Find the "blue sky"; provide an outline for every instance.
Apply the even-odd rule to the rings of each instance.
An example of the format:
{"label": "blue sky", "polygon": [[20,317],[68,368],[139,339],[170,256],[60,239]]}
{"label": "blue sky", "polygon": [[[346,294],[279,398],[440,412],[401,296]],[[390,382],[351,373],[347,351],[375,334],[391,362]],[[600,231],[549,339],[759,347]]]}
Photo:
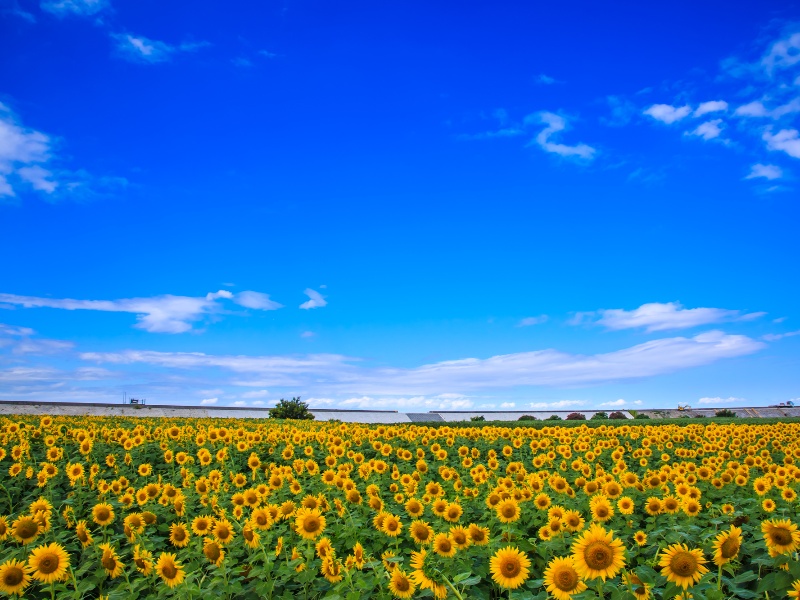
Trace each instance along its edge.
{"label": "blue sky", "polygon": [[574,5],[521,3],[246,3],[233,8],[209,2],[121,2],[117,0],[0,0],[0,377],[0,399],[120,401],[123,391],[156,403],[268,406],[281,397],[300,395],[314,406],[414,410],[470,408],[589,408],[772,404],[800,398],[800,246],[798,242],[800,147],[800,6],[797,2],[721,3]]}

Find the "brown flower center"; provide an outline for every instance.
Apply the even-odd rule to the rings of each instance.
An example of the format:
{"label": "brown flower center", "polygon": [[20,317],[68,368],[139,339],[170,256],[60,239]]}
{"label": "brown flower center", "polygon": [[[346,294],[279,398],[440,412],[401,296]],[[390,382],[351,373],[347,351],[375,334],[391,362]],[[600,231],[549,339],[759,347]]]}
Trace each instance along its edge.
{"label": "brown flower center", "polygon": [[670,568],[673,572],[682,577],[690,577],[696,573],[698,564],[695,556],[689,552],[682,551],[675,554],[670,561]]}
{"label": "brown flower center", "polygon": [[512,557],[504,558],[502,565],[501,570],[504,575],[509,578],[514,578],[520,573],[521,569],[521,565],[518,559]]}
{"label": "brown flower center", "polygon": [[729,559],[734,558],[738,553],[740,548],[740,544],[737,538],[729,537],[721,544],[720,549],[722,558]]}
{"label": "brown flower center", "polygon": [[553,581],[556,587],[560,590],[565,592],[569,592],[575,589],[580,581],[577,573],[574,569],[565,567],[560,569],[554,574]]}
{"label": "brown flower center", "polygon": [[584,552],[584,556],[587,566],[594,570],[603,570],[608,568],[613,562],[613,552],[606,542],[602,541],[594,541],[585,548]]}
{"label": "brown flower center", "polygon": [[165,563],[162,568],[162,573],[166,579],[174,579],[177,575],[177,570],[174,564],[170,563]]}
{"label": "brown flower center", "polygon": [[10,567],[6,572],[3,578],[3,582],[6,586],[11,587],[17,586],[23,581],[24,577],[24,572],[18,567]]}
{"label": "brown flower center", "polygon": [[46,575],[54,572],[58,570],[59,564],[59,559],[57,555],[51,554],[47,554],[39,560],[38,566],[38,570],[42,573]]}
{"label": "brown flower center", "polygon": [[770,532],[770,536],[773,542],[777,545],[785,546],[787,545],[791,545],[792,541],[792,536],[790,531],[786,529],[782,528],[775,528]]}

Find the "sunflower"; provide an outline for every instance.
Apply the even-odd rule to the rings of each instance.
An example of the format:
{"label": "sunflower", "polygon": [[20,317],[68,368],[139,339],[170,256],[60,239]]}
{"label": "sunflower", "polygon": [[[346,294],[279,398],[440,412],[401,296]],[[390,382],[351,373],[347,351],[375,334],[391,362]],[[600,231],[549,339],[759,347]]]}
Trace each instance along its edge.
{"label": "sunflower", "polygon": [[295,531],[303,538],[309,540],[314,540],[324,531],[326,524],[326,519],[321,513],[319,509],[311,509],[301,508],[296,512],[295,525]]}
{"label": "sunflower", "polygon": [[424,512],[424,505],[420,501],[415,498],[411,498],[405,503],[404,507],[408,515],[413,518],[417,518],[421,516]]}
{"label": "sunflower", "polygon": [[99,503],[93,507],[92,512],[94,522],[99,525],[106,526],[114,521],[115,515],[113,508],[109,503]]}
{"label": "sunflower", "polygon": [[411,580],[421,589],[430,589],[436,598],[444,598],[447,594],[447,588],[443,585],[428,577],[425,568],[425,561],[427,554],[427,550],[423,548],[418,551],[411,554],[410,565],[415,570],[410,573]]}
{"label": "sunflower", "polygon": [[618,500],[617,505],[621,513],[625,515],[631,515],[634,511],[634,502],[629,496],[624,496]]}
{"label": "sunflower", "polygon": [[606,522],[613,516],[614,512],[612,507],[605,496],[599,495],[593,497],[590,503],[590,508],[593,520],[601,522]]}
{"label": "sunflower", "polygon": [[246,545],[252,549],[258,548],[260,544],[260,536],[257,531],[255,531],[251,523],[248,522],[243,525],[242,530],[242,535]]}
{"label": "sunflower", "polygon": [[183,582],[185,577],[185,573],[180,562],[177,561],[175,554],[171,553],[162,552],[156,564],[155,569],[157,573],[168,587],[173,588]]}
{"label": "sunflower", "polygon": [[269,511],[264,508],[256,508],[251,515],[251,521],[254,527],[261,530],[266,530],[270,528],[273,523],[273,520]]}
{"label": "sunflower", "polygon": [[576,510],[568,510],[564,512],[562,520],[564,528],[571,532],[576,532],[582,530],[585,525],[585,521],[580,512]]}
{"label": "sunflower", "polygon": [[443,517],[449,522],[457,522],[461,517],[463,513],[463,508],[459,504],[455,503],[449,503]]}
{"label": "sunflower", "polygon": [[554,558],[548,565],[544,573],[544,584],[547,590],[552,596],[558,600],[570,600],[573,594],[577,594],[585,590],[586,586],[581,579],[579,574],[575,568],[573,557],[563,557],[561,558]]}
{"label": "sunflower", "polygon": [[622,543],[619,539],[613,539],[613,531],[607,531],[601,526],[593,523],[581,536],[574,541],[572,548],[572,552],[576,568],[583,579],[593,579],[599,577],[603,579],[612,578],[625,566],[625,552]]}
{"label": "sunflower", "polygon": [[409,528],[409,533],[416,544],[425,544],[430,543],[435,533],[428,523],[420,520],[414,520]]}
{"label": "sunflower", "polygon": [[652,585],[644,583],[634,572],[627,572],[622,575],[623,581],[629,588],[636,600],[650,600],[651,596],[651,591]]}
{"label": "sunflower", "polygon": [[639,530],[634,535],[634,539],[637,545],[641,547],[647,544],[647,534],[643,531]]}
{"label": "sunflower", "polygon": [[216,520],[212,529],[211,532],[215,539],[220,542],[223,546],[229,544],[235,536],[235,532],[230,522],[226,519],[222,518],[223,519]]}
{"label": "sunflower", "polygon": [[191,526],[192,530],[196,535],[201,536],[208,534],[213,526],[214,522],[213,518],[205,515],[201,515],[194,518]]}
{"label": "sunflower", "polygon": [[181,523],[173,523],[169,528],[170,533],[169,540],[172,545],[180,548],[188,545],[190,538],[190,534],[185,524]]}
{"label": "sunflower", "polygon": [[153,568],[152,553],[149,551],[143,548],[137,543],[134,548],[133,557],[134,564],[136,565],[137,570],[144,575],[148,575],[152,572]]}
{"label": "sunflower", "polygon": [[490,559],[490,571],[494,580],[499,586],[509,589],[515,589],[521,586],[528,578],[529,573],[530,561],[525,554],[515,547],[509,546],[504,548],[498,549]]}
{"label": "sunflower", "polygon": [[510,498],[500,502],[495,508],[496,514],[499,520],[503,523],[509,523],[517,521],[520,517],[520,507],[516,500]]}
{"label": "sunflower", "polygon": [[332,554],[322,561],[321,571],[326,580],[327,580],[331,583],[337,583],[343,579],[341,562],[336,559]]}
{"label": "sunflower", "polygon": [[776,507],[776,506],[775,502],[771,499],[765,499],[762,503],[762,507],[765,512],[769,512],[770,513],[774,511]]}
{"label": "sunflower", "polygon": [[396,568],[392,571],[389,586],[389,591],[394,597],[404,599],[411,598],[416,590],[416,587],[409,577],[407,576],[405,572],[398,568]]}
{"label": "sunflower", "polygon": [[677,585],[686,589],[699,581],[708,570],[704,565],[707,561],[704,557],[701,549],[689,550],[685,544],[674,544],[662,551],[659,564],[662,568],[662,575]]}
{"label": "sunflower", "polygon": [[485,527],[481,527],[475,524],[470,524],[468,528],[468,533],[471,541],[474,545],[479,546],[487,545],[489,542],[489,529]]}
{"label": "sunflower", "polygon": [[450,530],[449,537],[458,550],[467,549],[472,543],[467,529],[462,526],[453,526]]}
{"label": "sunflower", "polygon": [[456,553],[456,548],[447,534],[443,533],[439,533],[434,537],[433,544],[434,551],[441,556],[446,557],[453,557]]}
{"label": "sunflower", "polygon": [[387,514],[383,521],[381,528],[382,532],[391,537],[397,537],[400,533],[402,529],[402,524],[399,518],[391,514]]}
{"label": "sunflower", "polygon": [[0,541],[4,541],[9,534],[9,528],[6,516],[0,516]]}
{"label": "sunflower", "polygon": [[67,577],[67,573],[70,563],[70,556],[59,543],[52,543],[51,544],[39,546],[32,551],[28,560],[28,564],[34,578],[43,583],[49,583],[63,580]]}
{"label": "sunflower", "polygon": [[203,552],[208,561],[218,567],[221,565],[224,559],[225,553],[223,549],[218,542],[211,538],[204,539]]}
{"label": "sunflower", "polygon": [[713,544],[714,554],[713,562],[718,566],[721,566],[736,558],[740,550],[742,542],[742,529],[735,526],[731,526],[730,530],[718,534]]}
{"label": "sunflower", "polygon": [[28,516],[20,516],[12,523],[11,532],[15,539],[24,544],[32,543],[40,533],[40,524],[34,517]]}
{"label": "sunflower", "polygon": [[123,567],[115,548],[109,543],[103,543],[98,546],[102,551],[101,564],[108,575],[112,579],[117,577],[123,572]]}
{"label": "sunflower", "polygon": [[787,593],[787,597],[796,599],[800,599],[800,579],[793,581],[791,585],[793,587]]}
{"label": "sunflower", "polygon": [[660,499],[656,497],[649,497],[646,502],[645,507],[646,512],[651,516],[655,516],[662,512],[662,503]]}
{"label": "sunflower", "polygon": [[22,561],[11,559],[0,565],[0,591],[10,595],[15,594],[22,596],[26,587],[30,584],[31,578],[29,572],[29,567]]}
{"label": "sunflower", "polygon": [[779,554],[787,554],[796,550],[800,544],[800,533],[796,525],[787,519],[779,520],[774,519],[763,521],[761,525],[762,533],[771,556],[776,556]]}

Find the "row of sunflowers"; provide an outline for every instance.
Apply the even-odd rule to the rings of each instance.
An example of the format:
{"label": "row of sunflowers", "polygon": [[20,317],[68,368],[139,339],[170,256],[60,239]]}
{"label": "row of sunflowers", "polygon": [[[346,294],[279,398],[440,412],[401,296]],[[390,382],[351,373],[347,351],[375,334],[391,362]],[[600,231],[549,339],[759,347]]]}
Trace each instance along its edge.
{"label": "row of sunflowers", "polygon": [[800,598],[800,573],[797,492],[800,482],[800,424],[672,424],[560,427],[442,427],[249,420],[92,418],[4,417],[0,424],[0,593],[37,598],[323,598],[337,599],[384,598],[646,599]]}

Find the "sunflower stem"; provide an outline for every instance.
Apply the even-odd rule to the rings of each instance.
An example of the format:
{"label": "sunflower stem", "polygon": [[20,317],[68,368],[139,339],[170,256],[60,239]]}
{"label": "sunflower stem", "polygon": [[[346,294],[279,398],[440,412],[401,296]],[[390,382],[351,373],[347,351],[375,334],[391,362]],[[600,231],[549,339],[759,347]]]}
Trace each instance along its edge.
{"label": "sunflower stem", "polygon": [[603,588],[603,584],[602,582],[598,582],[597,586],[597,590],[598,596],[601,600],[604,598]]}
{"label": "sunflower stem", "polygon": [[719,592],[721,589],[722,572],[723,568],[722,564],[720,564],[718,568],[718,577],[717,588]]}
{"label": "sunflower stem", "polygon": [[[442,577],[444,579],[445,583],[452,591],[458,600],[464,600],[462,596],[449,580],[445,575],[440,572],[442,571],[438,571],[438,572]],[[509,593],[510,595],[510,591],[509,589]]]}

